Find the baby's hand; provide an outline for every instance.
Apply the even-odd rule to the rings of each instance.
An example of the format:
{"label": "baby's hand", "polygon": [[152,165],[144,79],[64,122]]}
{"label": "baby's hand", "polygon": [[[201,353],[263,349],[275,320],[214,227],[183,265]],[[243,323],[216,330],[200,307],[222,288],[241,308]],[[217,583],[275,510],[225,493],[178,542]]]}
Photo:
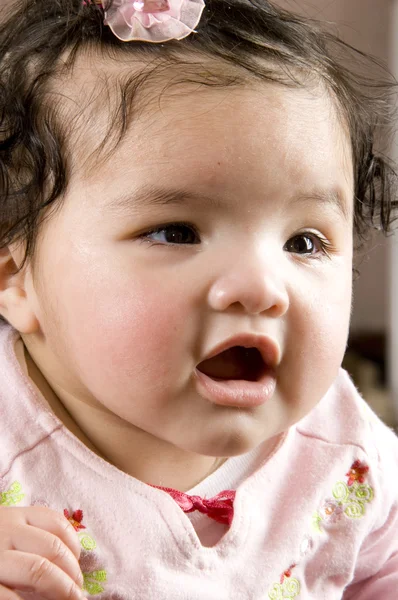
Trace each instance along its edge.
{"label": "baby's hand", "polygon": [[26,508],[14,507],[0,507],[0,600],[16,600],[20,598],[14,590],[34,592],[47,600],[80,600],[85,597],[80,588],[84,582],[79,566],[80,545],[74,529],[64,516],[49,509],[35,506]]}

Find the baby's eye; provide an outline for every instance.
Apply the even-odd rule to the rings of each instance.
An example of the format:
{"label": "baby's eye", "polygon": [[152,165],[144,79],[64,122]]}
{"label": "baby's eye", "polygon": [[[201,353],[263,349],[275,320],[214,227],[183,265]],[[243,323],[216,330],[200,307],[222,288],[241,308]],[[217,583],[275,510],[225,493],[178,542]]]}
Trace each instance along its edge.
{"label": "baby's eye", "polygon": [[176,245],[189,244],[187,245],[200,243],[199,235],[193,226],[184,224],[172,224],[168,225],[165,225],[146,233],[143,237],[150,241],[161,244],[172,244]]}
{"label": "baby's eye", "polygon": [[285,251],[297,254],[304,255],[314,255],[320,252],[326,252],[327,246],[328,245],[327,241],[314,234],[305,233],[296,235],[288,240],[285,245],[284,248]]}

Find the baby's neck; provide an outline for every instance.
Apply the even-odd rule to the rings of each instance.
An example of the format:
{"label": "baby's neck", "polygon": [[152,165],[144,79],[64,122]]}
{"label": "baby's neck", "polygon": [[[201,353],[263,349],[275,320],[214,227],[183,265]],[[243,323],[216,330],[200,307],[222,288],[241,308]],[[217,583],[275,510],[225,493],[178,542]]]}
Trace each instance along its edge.
{"label": "baby's neck", "polygon": [[[54,413],[71,432],[88,448],[100,457],[126,473],[148,484],[177,489],[183,491],[191,489],[221,466],[227,459],[202,456],[186,452],[156,438],[144,431],[128,424],[112,413],[77,401],[73,398],[66,397],[62,403],[25,348],[25,358],[29,376]],[[105,429],[108,435],[102,434]]]}

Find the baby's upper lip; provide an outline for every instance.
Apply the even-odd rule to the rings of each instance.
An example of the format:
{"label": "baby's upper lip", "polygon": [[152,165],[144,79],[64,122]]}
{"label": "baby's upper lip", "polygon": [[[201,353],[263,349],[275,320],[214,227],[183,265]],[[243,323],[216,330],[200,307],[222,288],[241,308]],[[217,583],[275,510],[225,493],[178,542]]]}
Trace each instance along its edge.
{"label": "baby's upper lip", "polygon": [[272,338],[262,334],[245,333],[241,333],[233,336],[216,345],[202,360],[201,362],[208,360],[229,349],[238,346],[245,348],[256,348],[260,353],[265,365],[274,369],[279,365],[281,358],[281,352],[278,343]]}

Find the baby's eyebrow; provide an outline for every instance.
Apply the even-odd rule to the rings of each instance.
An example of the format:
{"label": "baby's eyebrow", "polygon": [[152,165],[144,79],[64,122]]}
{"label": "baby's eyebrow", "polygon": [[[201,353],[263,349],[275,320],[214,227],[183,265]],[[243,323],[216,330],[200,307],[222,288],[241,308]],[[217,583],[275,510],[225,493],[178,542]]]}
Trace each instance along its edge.
{"label": "baby's eyebrow", "polygon": [[206,203],[215,206],[219,206],[223,203],[216,198],[195,193],[182,189],[167,189],[152,185],[146,185],[138,189],[130,191],[111,200],[108,204],[107,208],[109,211],[118,215],[127,213],[130,214],[137,208],[138,209],[145,207],[157,207],[171,205],[181,205],[185,203]]}
{"label": "baby's eyebrow", "polygon": [[326,204],[337,210],[344,219],[349,222],[351,218],[353,209],[350,209],[349,203],[345,199],[345,195],[338,190],[333,188],[331,189],[321,189],[312,191],[308,193],[297,195],[291,200],[292,204],[299,203],[307,204],[313,202],[320,204]]}
{"label": "baby's eyebrow", "polygon": [[[113,199],[107,203],[107,211],[117,216],[130,215],[136,210],[142,209],[144,207],[157,207],[171,205],[181,205],[186,203],[211,205],[218,208],[222,207],[225,203],[221,200],[211,196],[195,193],[182,189],[168,189],[152,185],[145,185],[135,190],[129,191]],[[303,204],[316,203],[330,206],[338,212],[346,221],[350,221],[351,215],[349,204],[344,198],[344,195],[336,189],[320,189],[305,193],[297,194],[286,202],[286,207],[290,204]]]}

